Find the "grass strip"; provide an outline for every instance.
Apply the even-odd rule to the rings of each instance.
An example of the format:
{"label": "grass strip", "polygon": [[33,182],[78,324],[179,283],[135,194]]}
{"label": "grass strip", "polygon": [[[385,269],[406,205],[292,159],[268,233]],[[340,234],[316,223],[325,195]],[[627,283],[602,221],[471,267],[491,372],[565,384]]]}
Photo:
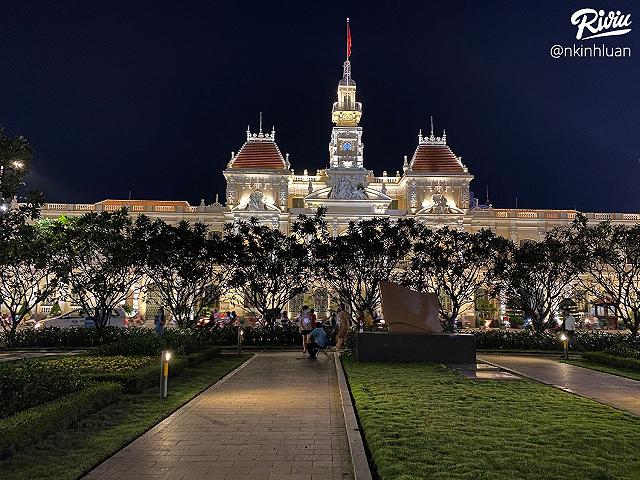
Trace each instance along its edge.
{"label": "grass strip", "polygon": [[87,417],[70,427],[59,431],[53,436],[40,441],[0,462],[0,478],[4,480],[67,480],[76,479],[107,458],[168,416],[173,412],[248,359],[252,355],[230,356],[225,355],[206,362],[194,368],[189,368],[170,381],[168,399],[159,400],[157,388],[147,390],[140,394],[123,394],[119,400]]}
{"label": "grass strip", "polygon": [[577,359],[573,360],[563,360],[563,363],[566,363],[594,370],[640,381],[640,372],[637,370],[603,364],[583,359]]}
{"label": "grass strip", "polygon": [[360,363],[344,358],[344,364],[365,438],[381,480],[427,479],[432,480],[551,480],[637,480],[640,476],[640,418],[542,384],[524,379],[516,381],[474,381],[442,366],[431,364],[396,364]]}

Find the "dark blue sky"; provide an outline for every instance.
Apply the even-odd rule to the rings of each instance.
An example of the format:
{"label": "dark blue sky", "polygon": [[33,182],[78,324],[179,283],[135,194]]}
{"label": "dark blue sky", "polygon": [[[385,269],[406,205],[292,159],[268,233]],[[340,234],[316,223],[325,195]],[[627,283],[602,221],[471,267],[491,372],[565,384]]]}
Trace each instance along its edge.
{"label": "dark blue sky", "polygon": [[550,58],[549,47],[577,43],[570,17],[575,10],[586,7],[624,10],[640,23],[640,10],[635,2],[532,1],[280,2],[120,2],[4,1],[0,18],[0,124],[29,138],[35,148],[34,171],[28,183],[43,190],[48,201],[93,202],[106,198],[133,198],[213,201],[216,193],[224,194],[223,167],[243,143],[248,122],[256,129],[259,110],[263,110],[265,126],[276,125],[276,140],[297,171],[307,168],[312,172],[327,165],[331,106],[344,59],[344,17],[351,16],[353,41],[352,70],[364,108],[365,165],[378,173],[401,169],[403,155],[414,153],[418,129],[428,130],[428,115],[435,116],[436,130],[446,127],[449,143],[475,176],[472,187],[482,199],[488,184],[494,206],[513,207],[517,195],[520,208],[575,208],[587,211],[640,211],[640,135],[638,117],[640,109],[640,32],[634,29],[626,36],[597,39],[597,44],[632,46],[633,58]]}

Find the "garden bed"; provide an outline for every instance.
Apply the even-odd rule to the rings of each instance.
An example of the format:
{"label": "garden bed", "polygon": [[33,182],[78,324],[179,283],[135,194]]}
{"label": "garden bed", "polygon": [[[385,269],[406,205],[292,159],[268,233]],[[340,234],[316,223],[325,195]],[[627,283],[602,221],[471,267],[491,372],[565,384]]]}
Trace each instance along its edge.
{"label": "garden bed", "polygon": [[159,400],[157,389],[148,389],[139,394],[131,394],[123,393],[115,402],[84,417],[75,423],[72,428],[62,428],[53,435],[40,440],[28,448],[19,450],[0,462],[0,477],[4,480],[70,480],[78,478],[152,427],[228,373],[248,359],[250,355],[237,356],[225,355],[206,362],[196,367],[187,369],[171,382],[168,399]]}

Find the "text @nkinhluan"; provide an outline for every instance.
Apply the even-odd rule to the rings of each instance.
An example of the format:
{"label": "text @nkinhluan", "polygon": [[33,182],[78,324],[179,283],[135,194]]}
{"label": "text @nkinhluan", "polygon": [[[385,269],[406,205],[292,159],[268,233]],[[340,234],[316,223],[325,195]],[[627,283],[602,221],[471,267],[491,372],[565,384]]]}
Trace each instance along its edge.
{"label": "text @nkinhluan", "polygon": [[593,44],[587,45],[574,43],[570,45],[564,45],[556,44],[550,47],[549,53],[551,57],[555,59],[566,58],[631,58],[632,52],[630,46],[608,46],[605,44]]}

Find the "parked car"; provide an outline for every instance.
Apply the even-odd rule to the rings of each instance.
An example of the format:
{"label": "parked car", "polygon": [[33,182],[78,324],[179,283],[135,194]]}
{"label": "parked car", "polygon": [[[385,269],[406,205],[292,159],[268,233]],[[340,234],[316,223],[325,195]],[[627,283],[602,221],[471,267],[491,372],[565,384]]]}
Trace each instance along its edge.
{"label": "parked car", "polygon": [[[38,329],[49,327],[69,328],[74,327],[81,327],[94,328],[95,324],[92,316],[82,309],[75,309],[66,313],[53,317],[44,319],[36,322],[33,328]],[[124,328],[128,327],[129,320],[123,308],[119,307],[112,310],[110,317],[107,322],[107,326],[115,326],[120,328]]]}

